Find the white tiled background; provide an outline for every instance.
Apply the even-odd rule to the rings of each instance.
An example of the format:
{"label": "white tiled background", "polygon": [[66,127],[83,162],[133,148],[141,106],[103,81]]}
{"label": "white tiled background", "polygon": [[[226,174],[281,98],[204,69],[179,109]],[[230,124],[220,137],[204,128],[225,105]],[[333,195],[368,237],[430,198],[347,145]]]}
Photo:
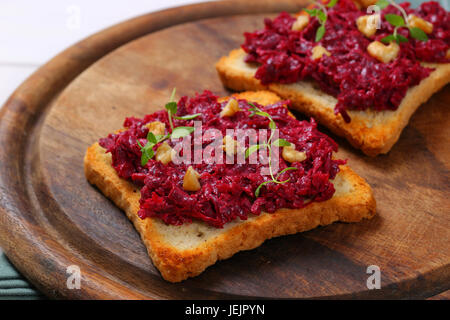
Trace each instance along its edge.
{"label": "white tiled background", "polygon": [[0,107],[17,86],[41,65],[66,48],[78,41],[94,33],[117,23],[142,14],[167,8],[202,1],[199,0],[56,0],[0,0]]}

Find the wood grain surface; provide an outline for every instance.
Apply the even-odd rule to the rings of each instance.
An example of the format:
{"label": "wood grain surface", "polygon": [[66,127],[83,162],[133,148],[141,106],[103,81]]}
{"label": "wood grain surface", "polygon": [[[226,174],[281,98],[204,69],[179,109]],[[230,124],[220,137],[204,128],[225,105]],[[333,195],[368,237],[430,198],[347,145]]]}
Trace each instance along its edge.
{"label": "wood grain surface", "polygon": [[[378,211],[374,219],[356,224],[336,224],[304,233],[270,240],[257,249],[240,253],[207,269],[202,275],[175,285],[164,281],[153,266],[137,233],[121,211],[85,180],[82,161],[86,148],[94,142],[121,127],[125,116],[141,116],[161,109],[175,86],[178,97],[209,89],[221,96],[227,94],[216,74],[213,64],[230,50],[239,46],[243,39],[242,32],[262,27],[263,18],[281,10],[297,11],[305,1],[226,1],[183,7],[146,15],[113,27],[91,37],[66,50],[40,69],[13,94],[2,110],[0,125],[0,244],[20,271],[48,296],[58,298],[100,299],[259,298],[429,298],[450,289],[450,200],[450,162],[450,91],[448,85],[417,111],[389,154],[372,158],[367,157],[336,136],[340,146],[339,157],[347,158],[351,167],[368,181],[374,190]],[[66,268],[71,265],[79,265],[82,275],[81,290],[68,290]],[[381,270],[381,290],[367,290],[368,265],[378,265]]]}

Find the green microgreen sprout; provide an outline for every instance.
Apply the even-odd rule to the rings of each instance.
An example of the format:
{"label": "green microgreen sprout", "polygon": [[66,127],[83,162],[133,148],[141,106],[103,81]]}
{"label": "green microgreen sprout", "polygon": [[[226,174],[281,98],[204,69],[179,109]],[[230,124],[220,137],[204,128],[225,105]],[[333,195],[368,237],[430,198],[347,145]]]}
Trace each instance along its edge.
{"label": "green microgreen sprout", "polygon": [[154,152],[153,147],[160,142],[168,138],[169,135],[156,135],[151,132],[148,132],[147,138],[147,142],[144,147],[141,144],[137,139],[137,143],[141,149],[141,166],[145,166],[148,162],[154,156]]}
{"label": "green microgreen sprout", "polygon": [[201,115],[201,113],[194,114],[190,115],[180,116],[174,116],[177,112],[177,104],[174,100],[175,95],[176,91],[176,88],[174,88],[171,95],[170,100],[165,106],[166,111],[167,110],[169,118],[169,123],[172,131],[174,130],[173,119],[186,120],[191,120]]}
{"label": "green microgreen sprout", "polygon": [[308,9],[303,9],[312,17],[317,17],[318,21],[319,21],[320,25],[316,31],[315,40],[315,42],[319,42],[323,37],[325,33],[326,29],[325,27],[327,19],[327,8],[331,8],[335,6],[337,4],[338,0],[330,0],[326,6],[322,4],[320,1],[321,0],[312,2],[320,8]]}
{"label": "green microgreen sprout", "polygon": [[164,106],[168,113],[168,117],[171,130],[171,133],[164,135],[156,135],[149,131],[146,138],[147,142],[144,147],[137,139],[137,143],[141,150],[141,165],[144,166],[148,163],[149,160],[153,158],[155,154],[153,148],[154,146],[163,141],[169,139],[175,139],[184,137],[189,135],[196,129],[193,127],[182,126],[178,127],[174,127],[173,122],[173,118],[183,120],[190,120],[202,115],[199,113],[191,115],[179,116],[174,116],[177,112],[177,104],[174,100],[176,88],[174,88],[171,95],[170,101]]}
{"label": "green microgreen sprout", "polygon": [[284,139],[278,139],[272,142],[273,137],[276,129],[276,123],[272,118],[269,113],[263,111],[257,107],[252,103],[248,103],[252,108],[248,109],[251,111],[250,117],[257,115],[265,117],[269,119],[269,127],[271,130],[271,134],[267,142],[263,144],[258,144],[252,145],[247,148],[245,152],[245,156],[246,160],[252,153],[262,148],[268,148],[268,159],[269,169],[271,180],[266,181],[260,184],[255,191],[255,196],[258,197],[263,186],[269,183],[283,184],[288,182],[290,179],[279,181],[278,178],[285,172],[289,170],[297,170],[297,167],[288,167],[279,172],[275,177],[273,173],[271,159],[273,146],[278,147],[290,146],[292,144]]}
{"label": "green microgreen sprout", "polygon": [[384,9],[390,4],[400,11],[401,15],[393,14],[386,14],[384,17],[391,25],[395,27],[393,33],[381,39],[383,43],[387,44],[391,42],[396,41],[397,43],[408,42],[407,38],[399,34],[398,33],[398,29],[404,27],[408,28],[412,38],[422,41],[427,41],[428,37],[425,32],[421,29],[416,27],[411,27],[408,22],[408,18],[406,12],[400,5],[396,4],[394,0],[379,0],[376,4],[380,9]]}

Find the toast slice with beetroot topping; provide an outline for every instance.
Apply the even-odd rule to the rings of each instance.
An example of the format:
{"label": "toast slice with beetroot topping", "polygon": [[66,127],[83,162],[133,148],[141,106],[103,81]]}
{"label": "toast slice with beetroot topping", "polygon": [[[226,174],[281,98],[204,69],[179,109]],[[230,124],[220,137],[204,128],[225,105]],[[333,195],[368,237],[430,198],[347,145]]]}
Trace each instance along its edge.
{"label": "toast slice with beetroot topping", "polygon": [[[344,137],[354,146],[370,156],[387,153],[398,140],[403,129],[416,109],[436,92],[450,82],[450,41],[449,37],[450,15],[436,2],[425,3],[413,11],[405,2],[395,8],[392,4],[381,11],[381,28],[371,33],[359,26],[366,17],[365,9],[359,9],[349,0],[339,0],[333,8],[327,8],[328,14],[322,39],[316,41],[321,25],[318,15],[312,16],[304,11],[295,16],[283,13],[274,20],[265,20],[265,29],[245,34],[245,41],[240,49],[235,49],[218,61],[216,68],[224,86],[236,91],[253,90],[269,90],[290,101],[292,108],[312,117],[338,135]],[[388,45],[383,42],[393,36],[394,27],[388,20],[395,16],[399,19],[404,20],[398,7],[407,14],[416,18],[414,23],[398,28],[400,45],[394,41]],[[378,61],[390,56],[393,50],[396,55],[389,61]],[[417,32],[424,37],[420,40],[413,37]],[[377,52],[387,52],[377,57]]]}
{"label": "toast slice with beetroot topping", "polygon": [[[322,158],[324,167],[314,169],[318,175],[314,177],[306,173],[311,172],[310,164],[319,162],[320,147],[326,144],[329,138],[319,132],[315,135],[310,133],[308,145],[315,147],[306,151],[307,156],[302,167],[300,162],[291,163],[298,170],[289,170],[291,183],[295,184],[295,174],[301,175],[303,179],[298,186],[311,185],[306,180],[314,180],[315,190],[310,189],[315,198],[311,200],[306,195],[304,204],[297,202],[304,198],[293,195],[293,200],[298,208],[270,208],[271,202],[284,200],[277,193],[279,186],[273,183],[266,184],[260,191],[259,197],[254,197],[254,188],[249,187],[253,184],[248,180],[249,191],[233,198],[229,197],[244,185],[216,185],[221,191],[216,194],[210,188],[213,180],[211,171],[199,164],[196,168],[199,172],[199,181],[203,189],[196,191],[182,190],[185,186],[184,180],[170,186],[165,198],[157,197],[164,193],[163,186],[153,183],[158,173],[150,174],[145,168],[161,167],[162,158],[155,160],[151,159],[143,168],[139,167],[132,179],[124,179],[127,172],[117,155],[125,150],[109,152],[97,142],[88,148],[84,161],[85,174],[88,181],[96,187],[126,213],[140,235],[154,264],[166,281],[177,282],[198,275],[219,260],[226,259],[242,250],[249,250],[259,246],[266,240],[274,237],[301,232],[338,221],[347,222],[357,222],[365,218],[369,219],[375,215],[376,204],[370,187],[365,181],[342,162],[332,159],[329,152]],[[200,104],[211,103],[225,111],[231,99],[238,101],[242,111],[244,107],[253,106],[261,108],[267,105],[272,105],[260,113],[267,112],[273,115],[274,122],[281,126],[286,119],[280,107],[280,97],[266,90],[258,92],[245,92],[215,101],[212,95],[205,94],[198,96],[196,101]],[[175,208],[170,201],[175,189],[182,191],[185,197],[193,197],[207,189],[210,199],[221,214],[216,220],[214,215],[205,209],[206,201],[189,215],[179,207]],[[247,199],[254,200],[249,205],[266,202],[260,212],[237,216],[224,222],[224,217],[230,217],[228,209],[236,209],[232,204],[241,198],[238,205],[245,209]],[[250,123],[245,114],[235,116],[225,123]],[[180,119],[189,110],[184,104],[189,105],[189,100],[182,100],[178,103]],[[325,175],[317,172],[326,168],[337,174],[322,181],[318,181]],[[264,117],[252,116],[251,123],[256,126],[266,124]],[[316,130],[307,122],[299,123],[299,127],[304,126],[307,131]],[[295,185],[288,186],[288,181],[280,192],[288,193]],[[148,174],[143,186],[138,184],[144,171]],[[219,176],[221,181],[233,178],[231,170],[229,175]],[[219,208],[221,197],[227,200],[226,206]],[[178,166],[170,163],[165,165],[175,170]],[[104,140],[100,140],[101,144],[112,150]],[[180,205],[185,200],[178,195],[175,199],[179,199]],[[116,135],[109,135],[117,141],[121,139]],[[158,208],[160,201],[164,201],[164,207]],[[301,187],[294,192],[302,193]],[[196,202],[202,203],[200,195]],[[190,122],[174,122],[180,124],[185,124]],[[149,197],[149,187],[153,190]],[[287,177],[279,176],[283,181]],[[290,206],[281,202],[281,206]],[[154,120],[151,116],[147,121]],[[333,167],[336,163],[340,168]],[[248,175],[241,172],[240,176]],[[178,216],[170,215],[177,212]]]}

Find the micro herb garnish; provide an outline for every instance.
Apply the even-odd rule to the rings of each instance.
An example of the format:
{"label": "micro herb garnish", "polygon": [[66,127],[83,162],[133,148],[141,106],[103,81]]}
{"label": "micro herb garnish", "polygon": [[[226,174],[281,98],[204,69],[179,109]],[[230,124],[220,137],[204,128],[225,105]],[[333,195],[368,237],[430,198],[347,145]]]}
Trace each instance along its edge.
{"label": "micro herb garnish", "polygon": [[428,37],[424,31],[420,28],[414,27],[409,26],[408,19],[406,12],[403,8],[394,2],[394,0],[379,0],[376,4],[380,9],[384,9],[390,4],[397,8],[401,12],[401,16],[394,14],[386,14],[384,18],[393,26],[395,27],[392,35],[389,35],[381,39],[382,42],[387,44],[395,40],[397,43],[408,42],[407,38],[397,33],[398,29],[402,27],[405,27],[409,29],[411,37],[418,40],[423,41],[427,41]]}
{"label": "micro herb garnish", "polygon": [[177,104],[174,100],[174,97],[176,92],[176,88],[174,88],[171,95],[170,100],[165,106],[166,111],[167,109],[169,121],[171,131],[173,131],[174,127],[173,125],[172,116],[176,114],[177,110]]}
{"label": "micro herb garnish", "polygon": [[272,146],[280,147],[289,146],[292,144],[284,139],[278,139],[272,142],[272,140],[276,127],[276,125],[270,114],[261,110],[253,104],[249,102],[248,104],[253,107],[248,110],[251,111],[250,117],[257,115],[265,117],[269,119],[269,127],[271,130],[271,134],[267,142],[268,143],[251,145],[245,152],[245,156],[246,160],[252,153],[262,148],[267,148],[268,150],[269,171],[271,176],[271,180],[266,181],[260,184],[255,191],[255,196],[259,198],[260,191],[263,186],[269,183],[283,184],[288,182],[290,179],[279,181],[278,178],[285,172],[289,170],[297,170],[297,167],[288,167],[279,172],[275,177],[273,174],[271,162]]}
{"label": "micro herb garnish", "polygon": [[141,156],[141,166],[145,166],[151,158],[153,158],[154,154],[153,147],[160,142],[166,139],[170,136],[170,134],[163,136],[165,135],[156,135],[151,132],[148,132],[147,138],[147,142],[145,146],[142,146],[138,139],[137,143],[141,150],[142,155]]}
{"label": "micro herb garnish", "polygon": [[176,92],[176,88],[174,88],[171,95],[170,100],[165,106],[166,111],[167,109],[169,119],[169,123],[172,131],[174,130],[173,122],[172,118],[182,120],[191,120],[201,115],[201,113],[194,114],[190,115],[180,116],[174,116],[177,112],[177,104],[174,100],[174,97]]}
{"label": "micro herb garnish", "polygon": [[319,42],[323,37],[326,31],[325,26],[327,19],[327,8],[331,8],[335,6],[337,4],[338,0],[330,0],[326,6],[323,5],[320,1],[314,1],[314,5],[315,4],[320,8],[310,9],[303,9],[312,17],[317,17],[318,21],[319,21],[320,25],[316,32],[315,38],[315,42]]}
{"label": "micro herb garnish", "polygon": [[153,158],[154,154],[153,147],[157,144],[165,140],[170,139],[174,139],[181,138],[187,136],[192,133],[196,129],[193,127],[185,127],[187,126],[174,127],[172,118],[183,120],[190,120],[195,118],[200,115],[200,113],[191,115],[181,116],[180,117],[174,116],[177,111],[177,103],[173,100],[176,92],[176,88],[174,88],[171,95],[170,101],[164,106],[168,113],[169,122],[171,129],[171,133],[164,135],[156,135],[149,131],[147,135],[147,142],[145,146],[142,146],[138,139],[137,143],[141,150],[141,165],[144,166],[148,163],[149,160]]}

